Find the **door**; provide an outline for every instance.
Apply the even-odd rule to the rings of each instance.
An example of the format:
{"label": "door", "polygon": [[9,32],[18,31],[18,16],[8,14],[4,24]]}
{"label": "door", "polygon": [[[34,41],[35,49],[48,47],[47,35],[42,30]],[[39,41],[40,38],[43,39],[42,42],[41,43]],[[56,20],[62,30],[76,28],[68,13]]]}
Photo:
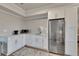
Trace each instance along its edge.
{"label": "door", "polygon": [[59,18],[61,19],[57,19],[49,20],[49,36],[48,34],[49,38],[49,43],[48,41],[49,45],[48,48],[49,46],[49,51],[52,52],[60,54],[64,54],[65,44],[64,40],[65,36],[65,32],[64,34],[65,30],[65,25],[64,18]]}

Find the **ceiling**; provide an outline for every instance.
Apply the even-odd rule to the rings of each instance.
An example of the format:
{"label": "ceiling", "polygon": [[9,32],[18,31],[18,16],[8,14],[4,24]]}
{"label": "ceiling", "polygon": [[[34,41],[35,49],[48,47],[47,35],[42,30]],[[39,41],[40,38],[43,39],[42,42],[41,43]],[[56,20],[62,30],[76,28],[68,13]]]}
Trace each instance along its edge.
{"label": "ceiling", "polygon": [[[5,10],[6,13],[7,11],[7,13],[16,15],[23,16],[24,17],[33,15],[41,13],[43,13],[47,12],[47,9],[54,7],[67,6],[74,4],[72,3],[0,3],[0,9]],[[79,5],[79,4],[78,3],[78,5]]]}
{"label": "ceiling", "polygon": [[68,5],[68,3],[16,3],[16,5],[17,5],[25,10],[25,11],[34,9],[46,6],[48,6],[52,5],[52,7],[55,7],[64,5]]}
{"label": "ceiling", "polygon": [[49,5],[51,3],[16,3],[16,5],[17,5],[25,10],[29,10],[41,7]]}

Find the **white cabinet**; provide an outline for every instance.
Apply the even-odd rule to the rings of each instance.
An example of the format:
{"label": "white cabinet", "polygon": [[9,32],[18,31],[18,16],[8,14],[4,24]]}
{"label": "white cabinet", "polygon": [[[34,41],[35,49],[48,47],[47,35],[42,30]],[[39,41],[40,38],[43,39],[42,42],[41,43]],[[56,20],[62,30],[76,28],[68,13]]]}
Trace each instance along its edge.
{"label": "white cabinet", "polygon": [[26,35],[26,45],[31,46],[37,48],[41,48],[41,50],[43,45],[41,44],[43,44],[42,41],[42,36],[36,35]]}
{"label": "white cabinet", "polygon": [[48,19],[55,19],[56,17],[55,16],[56,12],[55,9],[51,9],[53,10],[49,10],[48,13]]}
{"label": "white cabinet", "polygon": [[39,46],[42,50],[43,44],[43,40],[41,35],[39,38],[39,42],[40,46]]}
{"label": "white cabinet", "polygon": [[56,8],[56,9],[55,13],[56,11],[55,17],[58,18],[64,18],[65,17],[64,13],[65,15],[64,11],[65,12],[64,8]]}
{"label": "white cabinet", "polygon": [[47,37],[42,36],[38,35],[32,35],[26,34],[28,35],[19,35],[13,36],[8,38],[8,47],[7,51],[8,49],[7,54],[8,55],[23,47],[25,45],[31,46],[37,48],[43,49],[47,50],[48,48],[48,41]]}
{"label": "white cabinet", "polygon": [[65,11],[64,7],[62,8],[54,8],[48,11],[48,19],[53,19],[60,18],[64,18],[65,16]]}
{"label": "white cabinet", "polygon": [[26,45],[31,46],[32,44],[32,36],[27,34],[25,37],[25,39]]}
{"label": "white cabinet", "polygon": [[7,39],[9,40],[8,41],[7,46],[8,44],[7,49],[7,55],[8,55],[15,51],[16,50],[16,46],[15,42],[16,40],[12,38],[14,37],[11,37]]}
{"label": "white cabinet", "polygon": [[7,51],[7,55],[8,55],[12,53],[21,48],[24,46],[23,41],[23,36],[21,35],[15,35],[17,36],[12,36],[8,38],[8,41],[7,46],[8,44],[7,48],[8,46]]}
{"label": "white cabinet", "polygon": [[16,47],[16,50],[23,47],[23,39],[21,35],[16,37],[15,38],[16,42],[15,40]]}
{"label": "white cabinet", "polygon": [[35,41],[35,47],[43,49],[42,48],[42,37],[40,36],[36,36]]}
{"label": "white cabinet", "polygon": [[31,37],[31,45],[32,47],[36,47],[37,49],[37,41],[36,43],[37,36],[33,35]]}
{"label": "white cabinet", "polygon": [[19,35],[21,36],[20,39],[22,42],[21,41],[22,47],[25,46],[25,35]]}
{"label": "white cabinet", "polygon": [[48,50],[48,37],[44,37],[42,38],[43,42],[43,49]]}
{"label": "white cabinet", "polygon": [[25,45],[31,46],[37,48],[48,50],[48,41],[47,37],[45,37],[41,35],[34,35],[30,34],[32,35],[28,34],[24,34],[26,35],[17,35],[9,37],[8,37],[7,41],[8,39],[7,46],[7,54],[5,55],[9,55],[17,50],[21,48]]}

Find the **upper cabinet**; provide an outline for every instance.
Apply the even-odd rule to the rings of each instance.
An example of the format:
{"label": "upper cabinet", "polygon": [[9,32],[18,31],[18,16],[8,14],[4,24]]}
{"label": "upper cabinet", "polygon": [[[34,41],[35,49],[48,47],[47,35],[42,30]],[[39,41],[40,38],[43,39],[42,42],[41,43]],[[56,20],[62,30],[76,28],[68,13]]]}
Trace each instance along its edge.
{"label": "upper cabinet", "polygon": [[48,12],[48,19],[52,19],[59,18],[64,18],[64,14],[65,12],[64,8],[52,8],[54,9],[50,9]]}

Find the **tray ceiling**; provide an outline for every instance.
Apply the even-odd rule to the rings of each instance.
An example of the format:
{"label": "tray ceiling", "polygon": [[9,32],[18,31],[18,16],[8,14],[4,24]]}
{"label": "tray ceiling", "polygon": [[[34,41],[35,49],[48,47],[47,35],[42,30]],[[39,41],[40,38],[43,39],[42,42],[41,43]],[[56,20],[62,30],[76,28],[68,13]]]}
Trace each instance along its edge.
{"label": "tray ceiling", "polygon": [[68,3],[17,3],[15,4],[27,11],[28,10],[30,10],[43,7],[45,6],[49,6],[52,5],[52,7],[55,7],[64,5],[68,5]]}

